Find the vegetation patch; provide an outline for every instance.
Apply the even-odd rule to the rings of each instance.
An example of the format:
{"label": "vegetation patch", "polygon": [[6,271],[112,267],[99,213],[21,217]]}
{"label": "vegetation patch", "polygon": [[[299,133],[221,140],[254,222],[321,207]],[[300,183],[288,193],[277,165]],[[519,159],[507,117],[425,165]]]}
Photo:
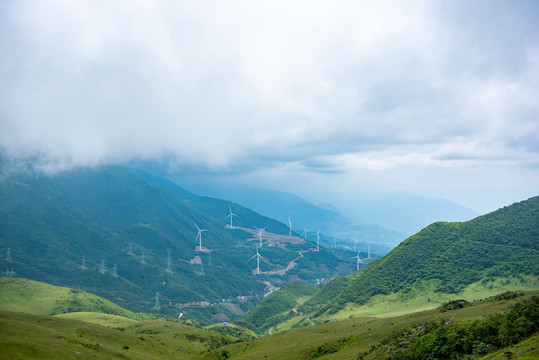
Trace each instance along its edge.
{"label": "vegetation patch", "polygon": [[464,356],[473,357],[480,357],[492,352],[514,345],[536,333],[539,328],[539,297],[535,296],[529,301],[516,303],[508,310],[501,314],[493,314],[483,319],[477,319],[471,322],[432,321],[416,329],[405,337],[397,339],[393,342],[382,347],[383,351],[389,354],[389,359],[398,360],[425,359],[456,359]]}

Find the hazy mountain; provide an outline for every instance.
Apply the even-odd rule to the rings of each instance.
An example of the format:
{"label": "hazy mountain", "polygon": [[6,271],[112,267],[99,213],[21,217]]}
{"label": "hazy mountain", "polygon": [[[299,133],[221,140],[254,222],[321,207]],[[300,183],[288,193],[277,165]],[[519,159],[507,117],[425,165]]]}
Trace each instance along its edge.
{"label": "hazy mountain", "polygon": [[441,221],[468,221],[480,215],[472,210],[456,203],[443,199],[427,197],[410,193],[376,189],[359,192],[355,197],[346,196],[342,197],[336,195],[331,198],[333,203],[345,212],[362,218],[366,221],[376,224],[388,229],[409,235],[414,234],[430,224]]}
{"label": "hazy mountain", "polygon": [[152,186],[160,188],[185,198],[194,198],[199,196],[179,186],[173,182],[161,177],[154,176],[143,170],[137,169],[130,169],[134,174],[146,183]]}
{"label": "hazy mountain", "polygon": [[[100,295],[130,310],[151,312],[159,300],[162,313],[177,314],[183,312],[208,321],[236,317],[255,304],[267,290],[297,280],[315,282],[320,279],[353,271],[354,265],[350,252],[323,248],[318,252],[313,251],[314,245],[297,237],[289,237],[287,226],[236,204],[217,199],[202,197],[186,198],[146,183],[123,167],[110,167],[101,169],[79,169],[52,177],[30,176],[2,180],[0,184],[0,266],[8,273],[13,270],[16,276],[79,288]],[[260,267],[263,274],[254,275],[257,232],[252,226],[267,227],[262,239]],[[202,233],[203,251],[195,251],[197,231],[195,223],[206,231]],[[202,301],[217,306],[178,308],[182,304]],[[226,228],[230,206],[236,215],[233,229]],[[170,251],[170,272],[168,268],[168,251]]]}
{"label": "hazy mountain", "polygon": [[303,234],[304,230],[308,230],[307,237],[313,241],[318,230],[323,234],[328,245],[333,243],[333,235],[337,238],[339,244],[352,249],[354,237],[365,252],[367,241],[372,243],[372,251],[382,255],[386,253],[392,248],[405,239],[405,235],[355,217],[345,215],[331,204],[314,205],[300,196],[285,192],[249,186],[234,186],[230,185],[210,186],[198,185],[195,190],[198,193],[208,196],[220,198],[235,202],[256,211],[261,214],[278,220],[287,225],[290,217],[292,228],[299,234]]}

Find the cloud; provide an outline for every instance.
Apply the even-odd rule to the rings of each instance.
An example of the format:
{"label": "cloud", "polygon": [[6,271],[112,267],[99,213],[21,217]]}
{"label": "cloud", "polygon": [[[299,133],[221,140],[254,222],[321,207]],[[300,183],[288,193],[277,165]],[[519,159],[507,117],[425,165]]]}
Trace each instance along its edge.
{"label": "cloud", "polygon": [[480,163],[537,165],[539,97],[539,32],[535,23],[539,7],[533,0],[509,4],[503,1],[453,1],[448,3],[383,1],[312,1],[212,2],[156,1],[148,2],[114,1],[4,1],[0,5],[0,151],[12,161],[30,161],[37,167],[51,172],[77,166],[118,163],[136,159],[172,159],[178,165],[205,167],[215,172],[250,172],[269,167],[298,171],[333,173],[364,170],[389,170],[400,166],[467,167]]}

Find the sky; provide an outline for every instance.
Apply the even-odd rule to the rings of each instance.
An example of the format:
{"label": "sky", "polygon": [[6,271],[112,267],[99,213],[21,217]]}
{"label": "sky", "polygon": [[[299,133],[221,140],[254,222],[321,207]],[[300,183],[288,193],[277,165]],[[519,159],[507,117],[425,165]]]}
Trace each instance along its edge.
{"label": "sky", "polygon": [[318,202],[328,194],[355,197],[367,188],[391,189],[451,200],[483,213],[539,194],[539,26],[539,2],[533,0],[421,1],[266,1],[0,0],[0,151],[5,169],[32,169],[52,173],[79,167],[127,163],[131,161],[165,161],[172,172],[232,182],[244,182],[297,193]]}

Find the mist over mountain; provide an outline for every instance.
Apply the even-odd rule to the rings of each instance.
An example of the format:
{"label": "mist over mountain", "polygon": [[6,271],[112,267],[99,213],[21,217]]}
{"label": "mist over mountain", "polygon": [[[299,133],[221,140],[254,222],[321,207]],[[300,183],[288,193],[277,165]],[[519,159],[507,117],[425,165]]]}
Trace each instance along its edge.
{"label": "mist over mountain", "polygon": [[334,203],[346,213],[353,213],[372,223],[403,233],[409,236],[419,231],[432,223],[440,221],[468,221],[480,214],[466,207],[444,199],[428,197],[411,193],[377,189],[371,189],[367,191],[362,191],[356,195],[356,198],[350,199],[351,197],[335,195],[331,198]]}
{"label": "mist over mountain", "polygon": [[315,197],[324,201],[317,205],[294,193],[257,186],[247,181],[236,183],[221,181],[209,174],[204,177],[196,175],[194,181],[190,173],[194,169],[186,169],[180,172],[166,170],[165,166],[156,162],[147,162],[138,165],[149,170],[148,171],[199,194],[229,200],[250,208],[258,212],[287,224],[290,218],[293,229],[302,234],[305,229],[314,234],[320,228],[322,233],[330,237],[334,235],[350,246],[356,238],[360,242],[368,241],[391,248],[433,222],[442,221],[467,221],[478,215],[472,210],[447,200],[427,197],[410,193],[371,188],[345,194],[336,192],[329,189],[325,192],[319,192]]}

